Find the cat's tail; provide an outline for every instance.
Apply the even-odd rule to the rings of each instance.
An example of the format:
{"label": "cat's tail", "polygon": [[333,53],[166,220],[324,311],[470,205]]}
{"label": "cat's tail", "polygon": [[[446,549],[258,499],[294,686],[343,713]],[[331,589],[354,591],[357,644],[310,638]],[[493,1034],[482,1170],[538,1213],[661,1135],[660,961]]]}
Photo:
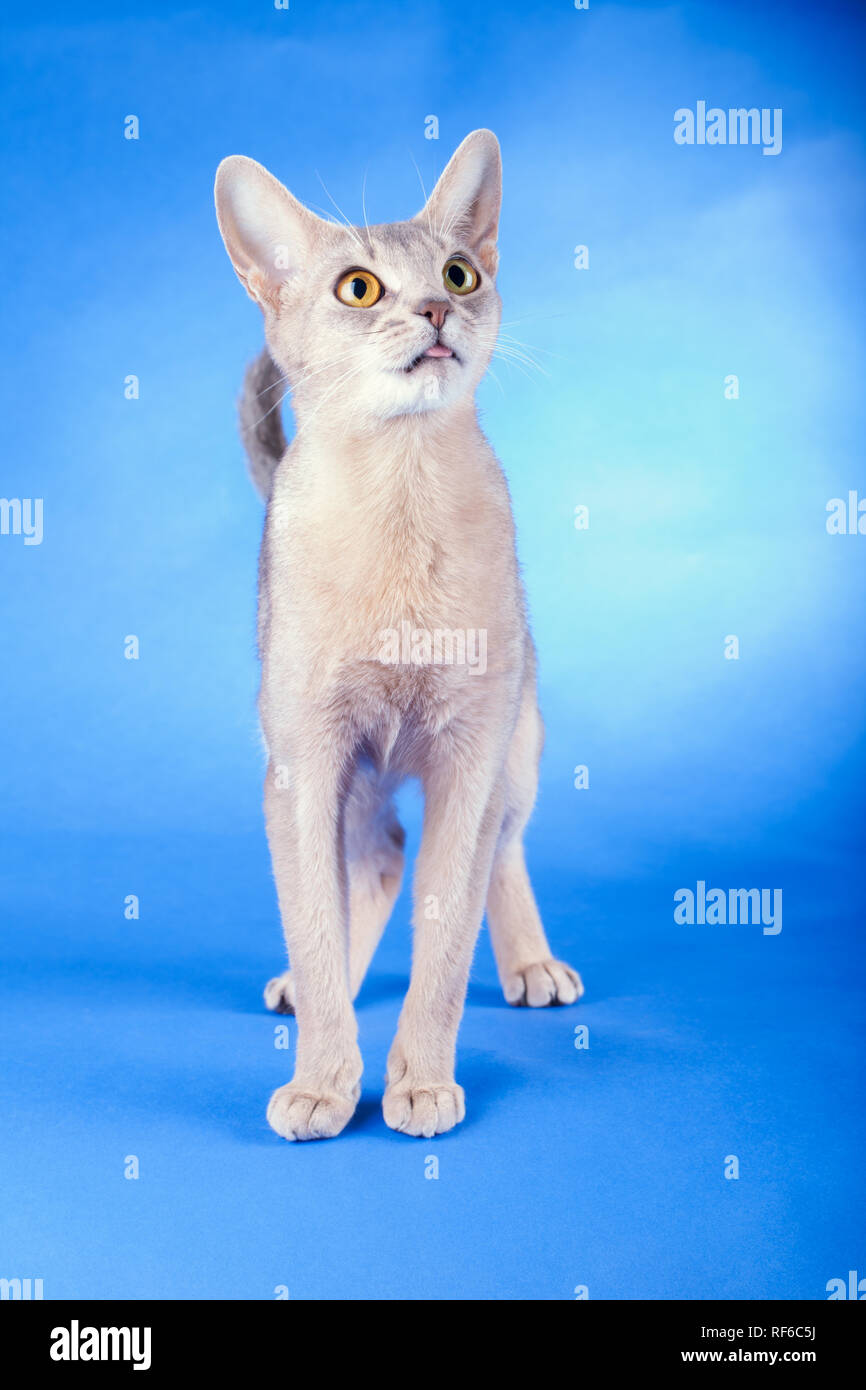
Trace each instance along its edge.
{"label": "cat's tail", "polygon": [[285,385],[283,375],[265,347],[260,354],[247,367],[238,406],[241,437],[247,457],[248,470],[254,485],[265,501],[269,497],[274,473],[287,448],[280,406]]}

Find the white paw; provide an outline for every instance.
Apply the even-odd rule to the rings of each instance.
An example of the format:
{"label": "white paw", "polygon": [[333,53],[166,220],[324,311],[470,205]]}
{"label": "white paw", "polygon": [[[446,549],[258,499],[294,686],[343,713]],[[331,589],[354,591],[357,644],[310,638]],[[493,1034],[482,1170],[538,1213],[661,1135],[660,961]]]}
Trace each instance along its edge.
{"label": "white paw", "polygon": [[584,991],[580,977],[576,971],[563,962],[550,958],[545,961],[522,967],[507,975],[503,982],[505,998],[510,1004],[518,1006],[542,1007],[557,1004],[571,1004],[577,1001]]}
{"label": "white paw", "polygon": [[267,1112],[268,1122],[278,1135],[290,1141],[302,1141],[334,1137],[342,1131],[354,1113],[357,1103],[360,1087],[356,1087],[352,1097],[346,1098],[335,1093],[317,1094],[292,1082],[275,1091],[270,1100]]}
{"label": "white paw", "polygon": [[386,1123],[390,1128],[409,1135],[428,1138],[452,1129],[465,1118],[465,1100],[463,1088],[455,1083],[408,1087],[400,1083],[386,1089],[383,1102],[383,1112]]}
{"label": "white paw", "polygon": [[264,989],[264,1000],[269,1010],[284,1014],[295,1014],[295,1002],[294,985],[291,972],[287,972],[270,980]]}

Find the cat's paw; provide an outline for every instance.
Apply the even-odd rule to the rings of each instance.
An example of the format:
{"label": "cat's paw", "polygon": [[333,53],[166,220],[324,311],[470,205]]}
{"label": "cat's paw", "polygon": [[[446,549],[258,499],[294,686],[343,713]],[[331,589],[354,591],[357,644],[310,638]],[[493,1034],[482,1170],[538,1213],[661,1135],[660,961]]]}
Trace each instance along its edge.
{"label": "cat's paw", "polygon": [[356,1087],[351,1097],[341,1096],[335,1093],[319,1094],[291,1082],[275,1091],[270,1100],[267,1112],[268,1122],[277,1134],[289,1141],[302,1141],[335,1137],[343,1130],[356,1109],[360,1087]]}
{"label": "cat's paw", "polygon": [[294,984],[291,972],[287,971],[281,975],[270,980],[264,989],[264,1000],[268,1009],[283,1014],[295,1014],[295,1001]]}
{"label": "cat's paw", "polygon": [[383,1111],[386,1124],[392,1129],[412,1136],[429,1138],[453,1128],[465,1118],[465,1100],[463,1088],[455,1083],[433,1084],[426,1086],[408,1086],[401,1082],[386,1089],[383,1101]]}
{"label": "cat's paw", "polygon": [[550,958],[544,961],[521,967],[505,976],[503,983],[504,994],[508,1003],[517,1006],[544,1007],[550,1005],[575,1003],[585,991],[578,973],[565,963]]}

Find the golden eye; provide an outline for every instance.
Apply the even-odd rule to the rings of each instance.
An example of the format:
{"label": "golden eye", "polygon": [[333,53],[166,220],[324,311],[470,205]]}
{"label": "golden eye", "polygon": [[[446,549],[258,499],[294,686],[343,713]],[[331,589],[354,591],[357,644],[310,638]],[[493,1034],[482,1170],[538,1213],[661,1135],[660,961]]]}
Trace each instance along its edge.
{"label": "golden eye", "polygon": [[383,286],[371,272],[360,269],[353,269],[342,276],[335,288],[335,294],[342,303],[354,307],[370,307],[376,303],[384,292]]}
{"label": "golden eye", "polygon": [[443,269],[443,281],[448,290],[459,295],[465,295],[475,290],[479,283],[479,276],[472,266],[462,257],[452,257],[446,263]]}

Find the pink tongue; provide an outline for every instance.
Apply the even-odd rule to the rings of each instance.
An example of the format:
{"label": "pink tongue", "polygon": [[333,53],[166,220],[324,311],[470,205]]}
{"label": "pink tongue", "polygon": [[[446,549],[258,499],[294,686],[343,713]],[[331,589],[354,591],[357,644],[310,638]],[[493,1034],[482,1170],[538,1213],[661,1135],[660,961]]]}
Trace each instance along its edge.
{"label": "pink tongue", "polygon": [[441,343],[437,343],[428,348],[423,355],[427,357],[433,357],[437,358],[452,357],[452,350]]}

